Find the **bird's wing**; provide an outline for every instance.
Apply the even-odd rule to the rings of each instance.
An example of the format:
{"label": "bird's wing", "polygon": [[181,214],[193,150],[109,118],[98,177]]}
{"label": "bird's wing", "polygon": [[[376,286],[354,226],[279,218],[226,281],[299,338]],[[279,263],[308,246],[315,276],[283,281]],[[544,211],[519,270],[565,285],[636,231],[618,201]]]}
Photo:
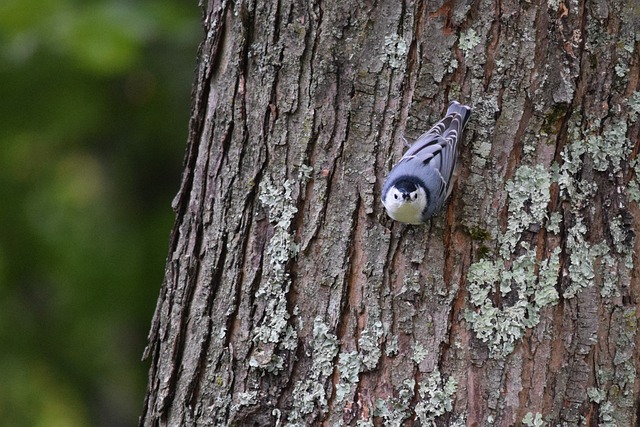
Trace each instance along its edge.
{"label": "bird's wing", "polygon": [[457,155],[457,138],[460,121],[459,115],[453,114],[447,116],[433,126],[433,128],[419,137],[403,156],[399,163],[405,162],[412,163],[414,167],[423,168],[428,168],[439,177],[439,185],[432,189],[436,193],[431,195],[438,199],[446,196],[450,187],[451,176],[455,167]]}

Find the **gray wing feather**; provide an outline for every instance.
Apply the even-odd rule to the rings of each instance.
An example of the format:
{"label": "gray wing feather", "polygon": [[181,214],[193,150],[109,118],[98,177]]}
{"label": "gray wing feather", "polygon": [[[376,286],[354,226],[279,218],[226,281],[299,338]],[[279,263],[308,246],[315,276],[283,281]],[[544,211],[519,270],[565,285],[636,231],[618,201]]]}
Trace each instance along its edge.
{"label": "gray wing feather", "polygon": [[450,106],[445,117],[417,139],[404,155],[400,162],[419,163],[432,170],[439,179],[437,183],[431,182],[431,184],[435,184],[435,188],[430,188],[434,201],[444,201],[452,189],[452,176],[455,169],[457,158],[457,146],[459,138],[462,134],[470,113],[469,107],[464,106],[454,101]]}

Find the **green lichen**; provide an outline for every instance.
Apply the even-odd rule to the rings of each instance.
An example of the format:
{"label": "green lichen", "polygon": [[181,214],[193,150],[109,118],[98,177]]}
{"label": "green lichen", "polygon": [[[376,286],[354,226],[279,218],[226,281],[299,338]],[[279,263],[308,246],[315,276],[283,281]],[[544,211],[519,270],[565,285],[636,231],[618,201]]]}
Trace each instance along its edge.
{"label": "green lichen", "polygon": [[339,342],[336,336],[329,332],[329,328],[320,318],[316,318],[314,322],[311,356],[312,360],[311,372],[307,375],[306,379],[296,382],[293,393],[293,408],[288,417],[288,422],[287,426],[291,427],[303,420],[304,415],[311,413],[318,406],[323,413],[327,410],[327,400],[326,396],[325,383],[327,379],[333,372],[333,361],[338,352],[339,346]]}
{"label": "green lichen", "polygon": [[329,327],[322,322],[320,318],[316,318],[314,322],[312,348],[312,370],[313,376],[317,378],[327,377],[333,372],[333,361],[338,350],[338,340],[335,334],[329,333]]}
{"label": "green lichen", "polygon": [[[515,343],[522,338],[526,329],[536,326],[540,319],[539,314],[542,308],[558,303],[558,296],[555,286],[559,269],[559,255],[560,249],[556,248],[549,257],[541,263],[537,264],[535,251],[528,249],[512,261],[511,267],[507,269],[503,260],[496,261],[482,260],[471,265],[467,277],[471,301],[477,310],[467,312],[465,317],[478,338],[488,345],[491,357],[506,356],[513,351]],[[516,299],[512,305],[498,307],[493,302],[491,296],[497,286],[503,296],[514,292]],[[540,274],[535,275],[537,266]]]}
{"label": "green lichen", "polygon": [[453,57],[448,57],[447,60],[443,60],[445,68],[446,73],[452,73],[456,70],[459,65],[458,60]]}
{"label": "green lichen", "polygon": [[244,392],[238,393],[237,398],[236,396],[235,402],[232,406],[232,411],[237,411],[240,407],[253,405],[257,403],[257,399],[258,393],[257,391],[251,391],[249,392]]}
{"label": "green lichen", "polygon": [[303,416],[312,412],[316,406],[323,408],[327,407],[325,387],[320,383],[309,380],[297,382],[293,392],[294,400],[294,407],[290,413],[288,419],[288,424],[284,425],[287,427],[291,427],[301,420]]}
{"label": "green lichen", "polygon": [[[614,217],[610,222],[609,229],[613,242],[611,248],[605,240],[593,245],[589,240],[587,227],[584,219],[586,210],[593,211],[593,200],[599,188],[595,182],[582,179],[584,160],[588,157],[595,170],[614,176],[619,174],[631,155],[632,145],[626,136],[628,119],[632,119],[636,112],[631,108],[629,114],[612,117],[601,130],[600,121],[594,118],[586,121],[591,125],[584,131],[578,126],[583,120],[578,114],[570,118],[568,130],[568,139],[570,143],[565,146],[561,154],[563,162],[558,171],[558,181],[561,197],[570,207],[571,226],[567,228],[566,250],[569,261],[567,269],[569,284],[562,295],[566,298],[573,298],[580,290],[594,285],[598,276],[602,280],[601,295],[606,298],[618,296],[620,283],[627,281],[634,263],[624,224],[621,217]],[[629,187],[629,196],[632,201],[635,193],[640,201],[640,192],[633,181]],[[614,256],[615,252],[624,256],[622,262]]]}
{"label": "green lichen", "polygon": [[398,391],[398,397],[391,397],[387,399],[376,399],[376,404],[373,413],[374,416],[381,417],[384,421],[384,426],[395,427],[401,427],[404,421],[411,416],[410,405],[414,395],[415,380],[411,379],[407,379],[403,381],[402,387]]}
{"label": "green lichen", "polygon": [[630,110],[629,113],[631,122],[635,122],[640,114],[640,91],[636,91],[631,94],[627,100],[627,104]]}
{"label": "green lichen", "polygon": [[[558,173],[558,182],[561,192],[561,196],[565,199],[571,201],[571,206],[573,210],[579,210],[585,207],[597,188],[595,184],[581,180],[578,176],[583,164],[582,157],[588,150],[582,140],[577,139],[572,143],[565,146],[561,154],[563,162]],[[570,127],[569,132],[569,138],[574,139],[579,138],[578,131]]]}
{"label": "green lichen", "polygon": [[[628,312],[607,299],[619,298],[624,287],[630,285],[633,268],[633,237],[629,232],[631,219],[626,218],[624,195],[614,208],[622,213],[611,216],[604,233],[600,234],[587,226],[587,219],[592,217],[596,211],[594,200],[599,189],[594,180],[584,180],[584,169],[591,166],[593,170],[607,176],[613,181],[619,180],[630,165],[637,174],[626,189],[630,201],[640,201],[640,193],[637,179],[639,171],[637,161],[630,161],[634,144],[625,136],[640,112],[640,95],[634,93],[626,101],[628,111],[611,106],[612,114],[603,122],[593,117],[583,118],[576,114],[569,119],[568,142],[562,153],[563,162],[558,173],[561,202],[566,206],[565,239],[565,249],[567,256],[565,283],[569,283],[562,295],[567,299],[575,297],[582,289],[600,284],[600,294],[611,310],[611,324],[610,345],[615,342],[615,350],[609,347],[615,356],[611,367],[596,369],[596,386],[587,390],[587,395],[592,402],[598,405],[598,425],[610,426],[619,425],[630,425],[635,402],[634,387],[636,380],[636,368],[633,362],[638,324],[635,307]],[[579,126],[587,122],[590,126],[584,130]],[[593,37],[587,44],[588,49],[594,48],[589,44],[594,42]],[[629,316],[632,320],[628,323],[624,320]]]}
{"label": "green lichen", "polygon": [[596,370],[596,382],[599,389],[606,392],[606,402],[600,403],[599,414],[600,420],[604,423],[614,423],[620,426],[632,424],[636,398],[635,388],[637,372],[635,362],[637,335],[638,329],[637,310],[634,306],[625,308],[617,308],[613,311],[611,319],[612,335],[615,339],[615,348],[611,367],[607,369],[603,368]]}
{"label": "green lichen", "polygon": [[569,277],[571,281],[570,285],[564,290],[563,297],[569,299],[575,297],[580,290],[594,285],[595,274],[594,259],[609,253],[609,249],[605,242],[594,245],[589,244],[586,240],[585,235],[588,229],[580,217],[576,217],[575,225],[568,229],[566,244],[570,262],[568,267]]}
{"label": "green lichen", "polygon": [[634,172],[634,177],[630,182],[627,188],[627,192],[631,201],[636,203],[640,203],[640,161],[636,158],[631,162],[631,166]]}
{"label": "green lichen", "polygon": [[610,401],[606,400],[607,396],[607,391],[594,387],[587,388],[587,395],[590,401],[599,405],[598,415],[599,421],[598,426],[617,427],[618,425],[615,421],[614,415],[615,407]]}
{"label": "green lichen", "polygon": [[383,326],[381,321],[376,321],[373,324],[372,330],[368,329],[363,330],[359,339],[358,342],[362,364],[367,370],[371,370],[376,367],[381,356],[380,340],[384,333]]}
{"label": "green lichen", "polygon": [[310,166],[305,164],[303,164],[299,166],[298,171],[298,178],[301,182],[305,182],[309,180],[314,169]]}
{"label": "green lichen", "polygon": [[467,426],[466,415],[467,417],[466,412],[465,414],[461,414],[457,416],[454,416],[452,420],[449,422],[448,426],[451,427],[465,427]]}
{"label": "green lichen", "polygon": [[338,369],[340,373],[340,378],[348,383],[353,384],[357,383],[359,380],[359,375],[361,371],[362,367],[362,362],[360,357],[357,351],[351,351],[353,352],[343,353],[339,353]]}
{"label": "green lichen", "polygon": [[562,218],[562,216],[557,212],[553,212],[550,216],[548,222],[547,220],[546,228],[548,232],[555,234],[559,234],[560,232],[560,225]]}
{"label": "green lichen", "polygon": [[[621,282],[628,283],[630,279],[630,273],[633,267],[633,239],[629,240],[622,218],[618,215],[610,221],[609,227],[613,242],[612,248],[605,241],[597,244],[591,244],[586,240],[587,228],[581,215],[576,213],[574,217],[574,225],[567,230],[566,249],[568,253],[569,261],[568,270],[570,283],[563,293],[564,298],[573,298],[582,289],[595,285],[598,272],[602,282],[601,295],[606,298],[612,298],[620,295],[618,288]],[[614,251],[622,255],[622,259],[613,256]]]}
{"label": "green lichen", "polygon": [[621,296],[618,287],[620,283],[630,283],[631,270],[633,269],[633,246],[634,237],[629,234],[628,227],[623,219],[621,215],[616,215],[609,223],[610,234],[613,242],[611,253],[615,252],[623,257],[621,261],[618,257],[614,257],[609,253],[603,255],[599,268],[603,282],[601,290],[601,295],[607,298],[611,298]]}
{"label": "green lichen", "polygon": [[620,64],[616,64],[614,68],[615,72],[618,77],[623,77],[627,75],[629,71],[629,67],[628,64],[624,63],[618,63]]}
{"label": "green lichen", "polygon": [[253,368],[257,368],[273,374],[277,373],[284,368],[284,359],[279,355],[274,353],[272,348],[265,350],[258,350],[250,357],[249,362],[249,366]]}
{"label": "green lichen", "polygon": [[459,47],[463,52],[465,56],[468,56],[469,52],[473,49],[479,44],[481,40],[474,29],[470,28],[465,32],[460,34],[459,43]]}
{"label": "green lichen", "polygon": [[628,78],[630,69],[633,62],[633,55],[635,50],[637,39],[637,27],[636,18],[638,14],[637,10],[637,6],[630,4],[625,4],[620,10],[615,12],[620,17],[624,23],[616,34],[618,40],[615,44],[615,58],[617,62],[614,68],[616,75],[625,82]]}
{"label": "green lichen", "polygon": [[[266,344],[266,346],[259,346],[250,359],[250,366],[262,369],[274,373],[283,369],[284,359],[277,354],[278,350],[294,351],[297,345],[297,332],[289,323],[290,315],[287,308],[287,297],[290,287],[291,281],[287,268],[288,263],[298,253],[298,247],[294,241],[294,235],[290,230],[297,210],[292,195],[294,182],[286,179],[282,186],[275,185],[271,179],[267,178],[260,183],[260,190],[259,199],[266,209],[269,221],[274,226],[274,233],[268,244],[265,255],[265,273],[266,279],[256,292],[255,296],[257,301],[267,301],[261,323],[253,330],[253,341],[259,343]],[[307,176],[302,172],[301,177],[302,184],[306,183]]]}
{"label": "green lichen", "polygon": [[[590,194],[580,195],[579,188],[581,183],[577,173],[581,170],[584,154],[588,154],[596,171],[615,174],[621,171],[623,165],[629,162],[633,148],[633,144],[626,136],[628,127],[627,120],[633,122],[636,114],[636,100],[633,95],[626,101],[630,108],[629,114],[616,116],[606,122],[603,127],[601,121],[597,118],[591,117],[588,121],[591,125],[585,130],[580,130],[579,125],[581,118],[577,114],[571,119],[568,131],[568,139],[572,142],[565,147],[562,154],[563,163],[560,169],[560,175],[559,182],[564,193],[574,202],[580,203],[585,196],[589,198]],[[573,200],[575,195],[584,196]]]}
{"label": "green lichen", "polygon": [[336,385],[336,402],[342,402],[349,394],[351,390],[351,385],[352,384],[348,383],[341,382]]}
{"label": "green lichen", "polygon": [[406,275],[404,276],[401,289],[399,293],[402,294],[408,292],[417,292],[422,289],[422,285],[419,271],[415,270],[412,275]]}
{"label": "green lichen", "polygon": [[420,364],[428,355],[428,350],[421,343],[417,342],[416,341],[413,345],[411,358],[416,364]]}
{"label": "green lichen", "polygon": [[398,341],[398,336],[394,335],[391,340],[387,342],[385,351],[385,355],[389,357],[397,355],[399,350]]}
{"label": "green lichen", "polygon": [[539,413],[535,413],[535,416],[533,413],[529,412],[523,417],[522,422],[523,424],[529,427],[542,427],[546,426],[546,422],[542,420],[542,415]]}
{"label": "green lichen", "polygon": [[606,391],[599,389],[595,387],[591,387],[587,389],[587,395],[591,401],[595,403],[599,403],[605,400],[606,398]]}
{"label": "green lichen", "polygon": [[451,412],[453,408],[453,397],[457,389],[457,381],[450,376],[445,383],[442,379],[439,370],[436,368],[431,374],[426,381],[420,382],[418,391],[421,399],[416,405],[415,412],[422,425],[435,425],[435,420],[446,413]]}
{"label": "green lichen", "polygon": [[[558,302],[558,294],[555,288],[560,267],[559,255],[561,248],[554,248],[547,258],[538,261],[535,248],[522,241],[523,233],[533,227],[540,228],[546,226],[548,222],[547,207],[550,196],[551,174],[541,166],[532,167],[524,166],[516,171],[514,179],[508,182],[505,187],[508,193],[509,215],[505,232],[498,236],[499,246],[499,258],[494,260],[484,258],[470,265],[467,278],[470,301],[476,310],[466,312],[465,317],[477,337],[488,345],[491,357],[504,357],[512,352],[516,342],[522,338],[526,329],[536,326],[539,322],[541,309]],[[509,304],[504,302],[499,306],[493,303],[498,291],[501,296],[501,300],[508,296]]]}
{"label": "green lichen", "polygon": [[523,232],[533,225],[541,226],[547,218],[547,207],[550,197],[551,174],[541,164],[534,167],[524,165],[516,171],[514,179],[508,182],[505,188],[509,195],[509,205],[508,209],[509,217],[506,231],[501,237],[501,255],[506,259],[514,250],[516,245],[519,241]]}
{"label": "green lichen", "polygon": [[[401,426],[405,420],[414,414],[421,420],[422,425],[432,425],[436,418],[451,411],[453,407],[453,396],[457,389],[457,382],[451,377],[444,381],[436,368],[425,381],[420,382],[417,390],[419,399],[412,412],[412,402],[415,398],[415,381],[407,378],[396,391],[397,397],[390,397],[386,399],[377,399],[375,405],[373,416],[382,418],[385,426]],[[344,376],[341,369],[341,377],[352,383],[357,382],[358,358],[355,352],[341,354],[339,365],[348,367]],[[337,389],[336,398],[340,402],[350,390],[346,389]],[[463,417],[454,425],[464,425]],[[415,363],[420,362],[414,359]]]}
{"label": "green lichen", "polygon": [[607,254],[602,257],[600,265],[600,273],[603,282],[600,291],[601,296],[604,298],[616,298],[620,296],[618,285],[617,275],[615,270],[616,262],[615,258],[608,254]]}
{"label": "green lichen", "polygon": [[614,405],[609,401],[604,401],[600,406],[598,413],[599,418],[600,422],[598,425],[602,427],[618,427],[618,423],[615,422],[615,413],[616,409]]}
{"label": "green lichen", "polygon": [[[636,158],[631,161],[631,166],[634,172],[634,176],[627,189],[631,201],[638,203],[640,203],[640,161]],[[627,105],[629,109],[629,120],[631,123],[635,123],[640,115],[640,91],[635,91],[627,100]]]}
{"label": "green lichen", "polygon": [[613,173],[621,171],[622,163],[628,161],[633,148],[633,145],[626,136],[627,128],[626,120],[617,119],[610,122],[606,125],[602,134],[599,134],[599,122],[595,121],[593,125],[585,136],[586,150],[591,156],[595,169],[602,172],[609,171]]}
{"label": "green lichen", "polygon": [[626,266],[629,268],[633,267],[633,241],[634,239],[632,234],[630,234],[629,227],[625,222],[621,215],[616,215],[609,223],[609,231],[611,235],[611,239],[613,240],[613,247],[616,252],[623,255],[626,255]]}
{"label": "green lichen", "polygon": [[383,60],[388,63],[390,67],[396,69],[405,67],[407,54],[409,49],[407,42],[399,34],[392,34],[384,38],[384,49]]}
{"label": "green lichen", "polygon": [[341,352],[338,356],[338,369],[340,376],[340,381],[336,386],[336,401],[341,402],[348,396],[352,389],[352,386],[359,382],[359,377],[360,373],[372,370],[376,368],[382,354],[381,349],[381,342],[384,335],[384,327],[381,321],[377,320],[371,322],[371,326],[363,330],[358,341],[359,351]]}
{"label": "green lichen", "polygon": [[547,2],[548,8],[555,12],[558,12],[561,1],[562,0],[547,0]]}

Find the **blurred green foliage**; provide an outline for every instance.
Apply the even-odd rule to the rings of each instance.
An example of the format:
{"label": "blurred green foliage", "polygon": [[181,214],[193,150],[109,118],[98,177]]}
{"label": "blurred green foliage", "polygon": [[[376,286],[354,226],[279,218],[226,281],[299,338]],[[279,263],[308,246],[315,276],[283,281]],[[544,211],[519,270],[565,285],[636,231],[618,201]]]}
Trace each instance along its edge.
{"label": "blurred green foliage", "polygon": [[107,426],[134,425],[141,412],[148,366],[140,361],[162,277],[173,218],[170,202],[178,187],[187,134],[190,89],[201,28],[196,1],[1,0],[0,11],[0,426]]}

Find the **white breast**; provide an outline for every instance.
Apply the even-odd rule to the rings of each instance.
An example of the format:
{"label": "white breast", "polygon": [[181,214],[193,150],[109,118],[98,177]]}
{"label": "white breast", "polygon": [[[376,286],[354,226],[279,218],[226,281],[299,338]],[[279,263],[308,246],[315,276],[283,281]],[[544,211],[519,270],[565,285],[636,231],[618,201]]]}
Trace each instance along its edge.
{"label": "white breast", "polygon": [[414,203],[392,203],[385,205],[386,210],[388,215],[393,219],[400,222],[412,224],[422,224],[422,211],[418,205]]}

